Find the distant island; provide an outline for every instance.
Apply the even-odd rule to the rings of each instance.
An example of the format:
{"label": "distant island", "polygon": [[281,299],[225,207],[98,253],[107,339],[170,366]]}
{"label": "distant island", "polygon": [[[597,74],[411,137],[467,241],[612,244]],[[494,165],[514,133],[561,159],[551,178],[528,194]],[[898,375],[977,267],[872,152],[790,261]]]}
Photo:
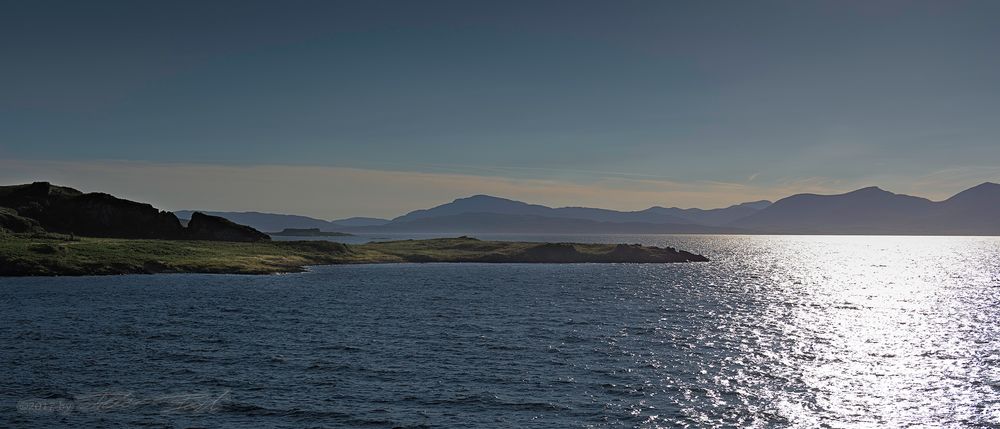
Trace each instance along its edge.
{"label": "distant island", "polygon": [[[408,240],[349,245],[322,240],[304,241],[271,241],[269,236],[251,227],[220,217],[193,211],[186,225],[173,213],[158,210],[151,205],[122,199],[103,193],[84,193],[71,188],[37,182],[25,185],[0,186],[0,276],[43,276],[186,273],[266,274],[303,271],[309,265],[413,262],[550,263],[664,263],[708,261],[706,257],[677,249],[635,245],[482,241],[467,237],[421,240]],[[286,229],[279,234],[328,236],[342,234],[309,229]]]}
{"label": "distant island", "polygon": [[334,232],[322,231],[318,228],[285,228],[283,231],[266,233],[271,236],[307,237],[330,237],[353,236],[353,234],[338,232]]}

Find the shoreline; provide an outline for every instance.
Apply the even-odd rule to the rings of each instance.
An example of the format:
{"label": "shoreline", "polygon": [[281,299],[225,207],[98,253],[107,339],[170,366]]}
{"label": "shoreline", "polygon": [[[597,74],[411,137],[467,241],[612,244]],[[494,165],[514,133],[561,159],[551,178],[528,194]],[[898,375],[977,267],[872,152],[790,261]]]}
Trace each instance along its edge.
{"label": "shoreline", "polygon": [[562,243],[510,241],[485,241],[467,237],[373,242],[362,244],[345,244],[322,240],[302,241],[274,241],[254,243],[73,237],[56,234],[10,234],[0,239],[0,277],[30,277],[179,273],[234,274],[256,275],[305,272],[309,266],[356,264],[424,263],[673,263],[709,261],[703,256],[672,248],[621,244]]}

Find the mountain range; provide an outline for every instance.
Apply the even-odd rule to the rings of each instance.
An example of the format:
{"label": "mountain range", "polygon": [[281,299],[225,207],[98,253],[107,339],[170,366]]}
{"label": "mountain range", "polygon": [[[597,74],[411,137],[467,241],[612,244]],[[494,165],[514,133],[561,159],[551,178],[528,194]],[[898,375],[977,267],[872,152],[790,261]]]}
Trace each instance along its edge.
{"label": "mountain range", "polygon": [[173,213],[183,222],[189,220],[193,212],[199,212],[215,216],[223,217],[237,223],[250,226],[261,231],[276,232],[286,229],[317,229],[330,232],[353,228],[377,226],[387,224],[391,220],[365,217],[354,217],[330,221],[297,215],[254,212],[233,212],[190,210],[180,210]]}
{"label": "mountain range", "polygon": [[1000,185],[987,182],[959,193],[944,201],[936,202],[923,198],[889,192],[876,187],[870,187],[839,195],[798,194],[780,200],[765,209],[746,217],[732,222],[731,226],[761,233],[804,234],[890,234],[965,235],[1000,235]]}
{"label": "mountain range", "polygon": [[[355,218],[328,221],[301,216],[260,213],[206,212],[265,231],[279,231],[285,228],[319,228],[325,231],[358,232],[518,233],[702,233],[793,234],[917,234],[940,235],[1000,235],[1000,185],[987,182],[959,193],[947,200],[936,202],[923,198],[889,192],[874,186],[836,195],[796,194],[774,202],[756,201],[715,209],[653,207],[638,211],[621,211],[582,207],[555,208],[485,195],[475,195],[431,208],[413,211],[393,219]],[[182,220],[189,211],[175,212]]]}

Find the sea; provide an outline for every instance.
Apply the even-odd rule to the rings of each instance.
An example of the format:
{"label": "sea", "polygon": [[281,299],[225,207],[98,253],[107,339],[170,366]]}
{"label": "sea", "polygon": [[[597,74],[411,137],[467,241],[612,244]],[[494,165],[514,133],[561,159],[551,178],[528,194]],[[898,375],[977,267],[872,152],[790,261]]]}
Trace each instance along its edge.
{"label": "sea", "polygon": [[[707,255],[711,262],[670,264],[418,264],[318,266],[304,273],[260,276],[175,274],[61,278],[0,278],[0,428],[336,428],[626,428],[709,427],[1000,427],[1000,237],[652,235],[478,235],[488,239],[629,243],[674,247]],[[395,239],[401,236],[344,237],[348,241]]]}

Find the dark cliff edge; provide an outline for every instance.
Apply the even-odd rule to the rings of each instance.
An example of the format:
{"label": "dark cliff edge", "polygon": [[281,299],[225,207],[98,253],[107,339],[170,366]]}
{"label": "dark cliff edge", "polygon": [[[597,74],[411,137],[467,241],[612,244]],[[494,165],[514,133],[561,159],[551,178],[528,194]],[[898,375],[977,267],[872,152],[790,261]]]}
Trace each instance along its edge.
{"label": "dark cliff edge", "polygon": [[[222,218],[199,214],[200,221],[195,228],[185,227],[173,213],[159,210],[149,204],[122,199],[103,193],[84,193],[72,188],[53,185],[47,182],[37,182],[25,185],[0,186],[0,207],[8,209],[0,213],[0,227],[13,232],[39,232],[43,231],[91,237],[180,240],[260,241],[270,239],[267,235],[248,227],[236,224]],[[24,224],[33,223],[30,227]]]}
{"label": "dark cliff edge", "polygon": [[271,240],[269,236],[248,226],[238,224],[221,217],[209,215],[198,212],[194,212],[187,225],[186,232],[187,238],[194,240],[227,241],[246,242],[254,242]]}

